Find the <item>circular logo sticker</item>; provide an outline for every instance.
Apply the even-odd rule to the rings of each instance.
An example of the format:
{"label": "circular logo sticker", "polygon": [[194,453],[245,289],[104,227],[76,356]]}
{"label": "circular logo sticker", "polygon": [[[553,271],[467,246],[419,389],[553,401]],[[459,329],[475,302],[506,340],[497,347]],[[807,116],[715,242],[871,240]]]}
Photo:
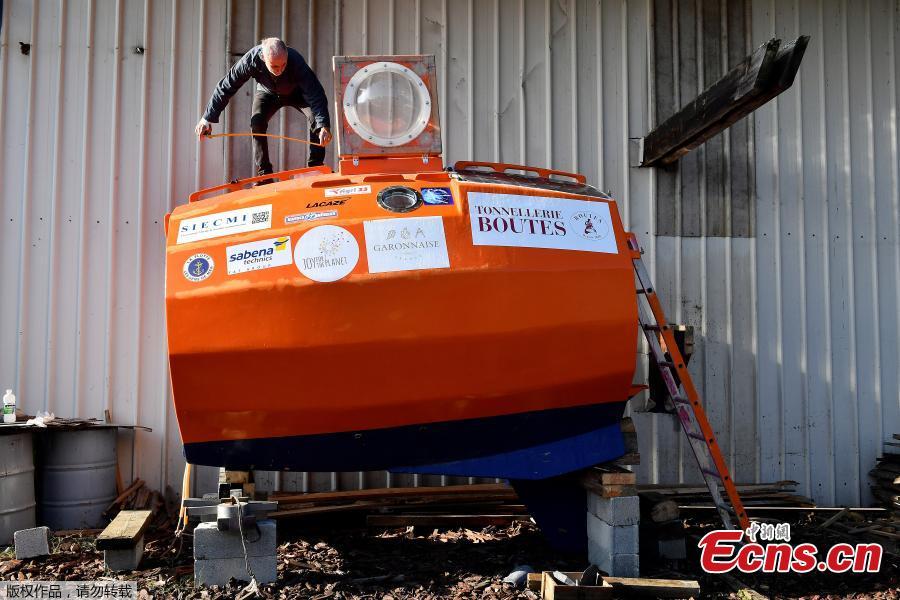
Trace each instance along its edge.
{"label": "circular logo sticker", "polygon": [[319,282],[332,282],[341,279],[350,273],[357,264],[359,256],[359,249],[358,242],[351,233],[342,227],[331,225],[322,225],[308,230],[297,242],[294,253],[295,264],[300,272],[311,280]]}
{"label": "circular logo sticker", "polygon": [[210,256],[204,253],[198,253],[188,258],[184,263],[183,272],[185,278],[191,281],[196,282],[202,281],[208,278],[212,273],[214,269],[214,261]]}
{"label": "circular logo sticker", "polygon": [[583,237],[590,240],[597,240],[605,238],[609,232],[609,224],[598,214],[584,211],[580,211],[572,216],[575,226],[576,231]]}

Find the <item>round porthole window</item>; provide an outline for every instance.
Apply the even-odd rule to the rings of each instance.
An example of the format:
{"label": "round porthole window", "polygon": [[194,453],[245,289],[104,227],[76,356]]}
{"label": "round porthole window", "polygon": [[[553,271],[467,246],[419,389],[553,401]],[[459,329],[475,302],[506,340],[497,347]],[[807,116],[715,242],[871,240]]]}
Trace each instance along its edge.
{"label": "round porthole window", "polygon": [[352,76],[346,87],[343,100],[343,110],[347,123],[362,139],[379,146],[386,147],[398,146],[414,141],[427,126],[431,112],[431,99],[426,85],[414,71],[398,63],[381,61],[361,68]]}
{"label": "round porthole window", "polygon": [[377,203],[383,208],[389,211],[399,213],[409,212],[421,206],[423,202],[421,195],[414,189],[402,186],[391,186],[380,191],[377,197]]}

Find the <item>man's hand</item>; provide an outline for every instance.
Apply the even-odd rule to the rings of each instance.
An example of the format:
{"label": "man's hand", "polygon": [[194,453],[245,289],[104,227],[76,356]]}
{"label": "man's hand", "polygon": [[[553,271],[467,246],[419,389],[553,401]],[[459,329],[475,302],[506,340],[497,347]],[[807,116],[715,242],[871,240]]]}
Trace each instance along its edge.
{"label": "man's hand", "polygon": [[205,135],[210,135],[212,130],[212,126],[205,118],[201,118],[198,123],[195,129],[196,133],[199,138]]}
{"label": "man's hand", "polygon": [[328,127],[322,127],[319,131],[319,143],[326,147],[330,143],[332,139],[332,135]]}

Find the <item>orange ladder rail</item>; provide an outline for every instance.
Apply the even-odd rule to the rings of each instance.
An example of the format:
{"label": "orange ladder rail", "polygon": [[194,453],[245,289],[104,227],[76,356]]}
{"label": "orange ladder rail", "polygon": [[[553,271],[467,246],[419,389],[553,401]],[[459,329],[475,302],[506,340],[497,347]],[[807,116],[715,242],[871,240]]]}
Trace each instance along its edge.
{"label": "orange ladder rail", "polygon": [[[746,530],[751,524],[730,474],[693,382],[642,259],[642,251],[635,235],[628,232],[628,244],[638,284],[640,326],[649,344],[653,360],[660,372],[680,422],[693,451],[702,475],[726,529],[735,529],[732,518],[736,518],[741,529]],[[649,308],[649,315],[640,300],[641,295]],[[722,497],[720,485],[723,489],[730,505]]]}

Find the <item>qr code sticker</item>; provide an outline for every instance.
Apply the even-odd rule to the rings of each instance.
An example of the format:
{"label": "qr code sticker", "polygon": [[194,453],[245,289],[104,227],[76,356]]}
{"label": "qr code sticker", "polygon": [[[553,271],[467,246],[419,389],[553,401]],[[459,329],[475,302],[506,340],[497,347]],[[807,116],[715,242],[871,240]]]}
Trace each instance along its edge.
{"label": "qr code sticker", "polygon": [[263,212],[252,213],[252,224],[265,223],[269,221],[269,211],[261,211]]}

